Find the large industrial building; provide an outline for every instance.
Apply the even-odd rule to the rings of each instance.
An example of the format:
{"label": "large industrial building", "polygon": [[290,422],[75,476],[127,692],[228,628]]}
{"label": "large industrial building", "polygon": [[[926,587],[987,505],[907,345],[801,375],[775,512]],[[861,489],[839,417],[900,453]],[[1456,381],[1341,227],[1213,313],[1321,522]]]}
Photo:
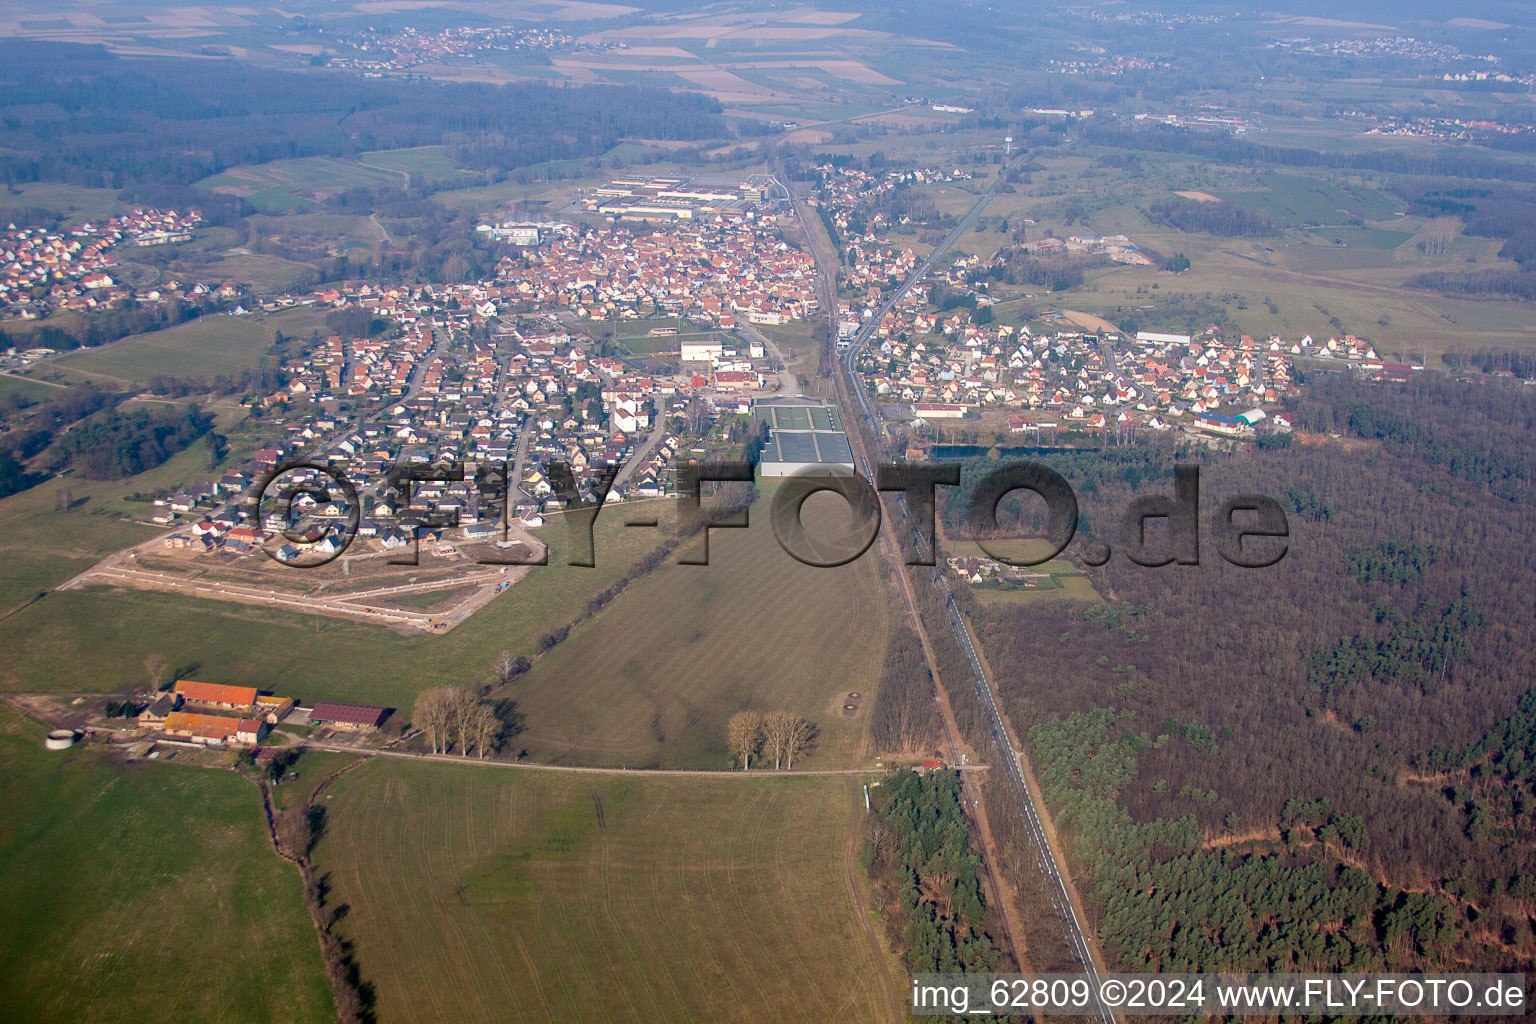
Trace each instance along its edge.
{"label": "large industrial building", "polygon": [[690,220],[703,214],[727,212],[744,212],[752,205],[764,199],[765,187],[756,175],[743,182],[730,184],[708,184],[689,178],[618,178],[605,186],[585,189],[577,197],[584,210],[599,212],[612,220]]}
{"label": "large industrial building", "polygon": [[816,469],[831,475],[855,473],[854,459],[838,409],[827,403],[813,399],[784,397],[759,400],[753,404],[753,415],[771,429],[761,457],[758,473],[765,478],[791,476],[806,469]]}

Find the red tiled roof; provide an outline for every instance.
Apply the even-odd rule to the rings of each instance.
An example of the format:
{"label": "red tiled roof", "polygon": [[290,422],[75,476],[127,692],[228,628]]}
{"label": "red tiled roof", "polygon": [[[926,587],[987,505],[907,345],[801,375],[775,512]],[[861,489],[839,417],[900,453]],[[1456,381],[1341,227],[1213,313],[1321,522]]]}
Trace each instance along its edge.
{"label": "red tiled roof", "polygon": [[178,680],[174,691],[182,695],[184,699],[204,703],[228,704],[234,706],[250,706],[256,701],[257,689],[253,687],[247,687],[205,683],[189,680]]}
{"label": "red tiled roof", "polygon": [[345,703],[327,702],[316,702],[310,714],[311,721],[332,722],[377,726],[384,717],[387,709],[371,706]]}

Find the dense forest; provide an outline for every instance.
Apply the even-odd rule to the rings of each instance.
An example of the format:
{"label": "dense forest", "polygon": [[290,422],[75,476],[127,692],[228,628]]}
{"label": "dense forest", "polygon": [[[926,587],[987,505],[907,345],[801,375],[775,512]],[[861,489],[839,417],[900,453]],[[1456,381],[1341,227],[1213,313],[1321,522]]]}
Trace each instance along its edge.
{"label": "dense forest", "polygon": [[29,116],[0,120],[0,179],[8,183],[49,180],[94,187],[188,185],[232,166],[305,156],[353,157],[365,151],[447,143],[473,169],[503,171],[551,160],[600,155],[622,136],[691,140],[729,137],[716,100],[698,94],[631,86],[560,87],[529,82],[499,86],[379,80],[325,70],[279,71],[231,61],[123,60],[98,47],[29,42],[0,44],[0,86],[11,109],[27,110]]}
{"label": "dense forest", "polygon": [[[1536,460],[1527,441],[1536,422],[1536,394],[1507,379],[1460,381],[1441,375],[1398,386],[1326,374],[1291,404],[1299,432],[1292,442],[1200,456],[1203,517],[1233,493],[1271,494],[1289,511],[1289,553],[1271,569],[1239,570],[1216,557],[1204,518],[1200,565],[1146,569],[1117,554],[1103,569],[1087,569],[1105,603],[980,604],[961,594],[988,653],[1004,704],[1022,728],[1075,861],[1091,880],[1092,910],[1115,958],[1127,967],[1408,968],[1468,964],[1527,970],[1536,956],[1536,849],[1530,841],[1536,698],[1528,696],[1536,663],[1536,555],[1528,540],[1536,531]],[[1115,545],[1118,520],[1138,493],[1172,493],[1171,465],[1195,456],[1162,445],[1040,455],[1074,483],[1083,529]],[[945,503],[946,524],[960,517]]]}
{"label": "dense forest", "polygon": [[999,968],[1004,955],[991,938],[981,880],[984,869],[981,860],[971,847],[968,823],[961,802],[962,783],[956,771],[935,771],[924,776],[904,771],[887,778],[873,792],[878,804],[866,829],[862,857],[874,887],[874,905],[884,918],[892,942],[912,972],[989,972]]}

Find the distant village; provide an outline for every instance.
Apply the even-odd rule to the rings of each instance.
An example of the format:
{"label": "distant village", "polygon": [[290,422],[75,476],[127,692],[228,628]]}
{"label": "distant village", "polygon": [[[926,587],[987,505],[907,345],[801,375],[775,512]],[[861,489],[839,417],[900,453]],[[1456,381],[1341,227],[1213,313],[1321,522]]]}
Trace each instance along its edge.
{"label": "distant village", "polygon": [[[366,550],[387,551],[417,543],[451,554],[454,542],[517,545],[506,524],[533,529],[573,502],[636,500],[672,494],[677,466],[744,439],[762,423],[776,473],[809,463],[852,464],[840,422],[824,413],[763,411],[788,374],[755,328],[805,323],[819,314],[815,261],[785,235],[769,179],[757,177],[733,188],[678,179],[621,179],[587,199],[594,207],[638,201],[672,204],[662,223],[622,224],[633,212],[609,208],[610,226],[498,222],[479,227],[503,252],[489,281],[416,286],[357,281],[259,300],[263,312],[303,306],[336,313],[363,312],[374,326],[365,336],[316,333],[263,373],[249,403],[265,428],[259,446],[221,475],[152,496],[152,521],[170,527],[165,550],[247,557],[280,530],[279,560],[337,553],[354,535]],[[972,285],[980,258],[962,255],[929,276],[937,286],[972,297],[972,304],[937,311],[919,288],[882,313],[889,294],[920,262],[913,250],[885,238],[898,224],[870,203],[904,184],[965,178],[968,172],[921,169],[875,174],[827,165],[817,203],[842,236],[845,262],[835,316],[839,347],[872,325],[856,369],[887,419],[916,429],[984,417],[992,434],[1050,438],[1064,432],[1132,427],[1242,438],[1291,427],[1279,404],[1292,391],[1295,360],[1333,360],[1383,374],[1395,373],[1362,338],[1229,338],[1217,324],[1195,335],[1122,332],[1051,313],[1024,325],[997,323],[984,314],[993,299]],[[112,245],[175,239],[195,227],[198,214],[141,210],[61,237],[19,230],[7,236],[5,255],[31,273],[45,251],[53,302],[96,291]],[[349,499],[310,468],[288,480],[323,485],[288,502],[258,507],[252,499],[275,468],[297,459],[343,469],[358,491]],[[1082,235],[1029,244],[1146,263],[1129,237]],[[390,473],[433,466],[456,466],[463,474],[390,488]]]}
{"label": "distant village", "polygon": [[[39,227],[19,228],[10,223],[0,235],[0,313],[33,320],[61,310],[85,311],[110,307],[125,301],[157,301],[183,295],[181,282],[170,281],[141,292],[115,279],[112,272],[117,266],[112,250],[133,246],[156,246],[188,241],[203,218],[198,211],[135,209],[129,214],[97,222],[87,222],[61,233]],[[200,295],[209,293],[207,286],[194,284]]]}

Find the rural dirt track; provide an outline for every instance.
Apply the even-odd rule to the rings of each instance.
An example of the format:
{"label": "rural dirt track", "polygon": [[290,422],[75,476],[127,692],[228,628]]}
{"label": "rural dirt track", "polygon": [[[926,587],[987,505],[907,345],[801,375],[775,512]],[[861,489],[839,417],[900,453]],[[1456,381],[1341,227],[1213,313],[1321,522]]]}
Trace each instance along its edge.
{"label": "rural dirt track", "polygon": [[856,781],[850,780],[849,785],[854,799],[848,837],[845,849],[845,878],[853,906],[869,945],[879,971],[880,988],[884,993],[890,1020],[894,1024],[898,1024],[905,1019],[888,972],[884,945],[869,918],[857,880],[857,856],[861,817],[857,801],[859,794]]}
{"label": "rural dirt track", "polygon": [[[469,758],[447,754],[422,754],[400,751],[365,749],[340,745],[307,742],[299,745],[304,749],[372,757],[380,757],[439,762],[458,765],[474,765],[520,770],[607,775],[711,778],[716,779],[758,779],[791,776],[827,777],[832,776],[856,777],[882,775],[887,769],[879,767],[832,769],[801,769],[745,771],[697,769],[641,769],[613,768]],[[988,765],[972,764],[956,769],[968,772],[986,771]]]}

